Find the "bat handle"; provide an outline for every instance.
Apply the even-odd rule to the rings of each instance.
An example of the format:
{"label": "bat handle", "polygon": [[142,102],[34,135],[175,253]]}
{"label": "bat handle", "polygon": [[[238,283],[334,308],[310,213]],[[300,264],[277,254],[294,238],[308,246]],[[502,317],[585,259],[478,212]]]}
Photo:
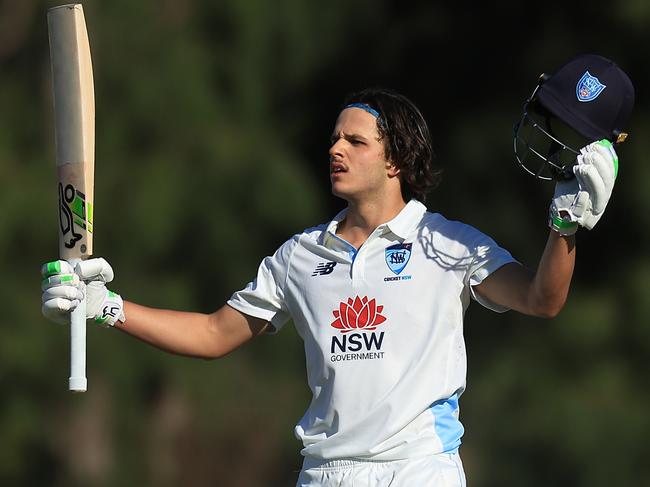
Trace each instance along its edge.
{"label": "bat handle", "polygon": [[[86,298],[84,297],[76,308],[71,314],[70,319],[70,366],[69,389],[72,392],[85,392],[87,389],[86,366]],[[68,262],[74,267],[79,261],[79,259],[72,259]]]}

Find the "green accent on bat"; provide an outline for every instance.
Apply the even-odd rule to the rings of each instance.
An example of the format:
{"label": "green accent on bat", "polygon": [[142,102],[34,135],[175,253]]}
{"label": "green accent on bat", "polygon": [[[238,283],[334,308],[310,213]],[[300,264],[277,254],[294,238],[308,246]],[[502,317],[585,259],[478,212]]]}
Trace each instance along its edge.
{"label": "green accent on bat", "polygon": [[598,144],[603,146],[609,149],[613,157],[613,160],[615,172],[615,179],[617,176],[619,163],[618,158],[612,144],[609,140],[605,139],[601,139],[603,140],[598,141]]}
{"label": "green accent on bat", "polygon": [[88,202],[87,205],[87,220],[92,226],[93,220],[93,218],[94,208],[92,203]]}
{"label": "green accent on bat", "polygon": [[85,229],[86,227],[86,225],[84,221],[76,218],[74,219],[74,223],[80,227]]}
{"label": "green accent on bat", "polygon": [[87,229],[89,233],[93,233],[93,228],[92,223],[89,222],[87,226]]}
{"label": "green accent on bat", "polygon": [[85,221],[86,217],[85,206],[85,202],[79,195],[75,195],[74,199],[71,204],[71,209],[73,213]]}
{"label": "green accent on bat", "polygon": [[61,272],[61,268],[60,261],[56,261],[48,263],[47,262],[46,272],[46,276],[50,276]]}
{"label": "green accent on bat", "polygon": [[120,296],[116,293],[112,291],[108,290],[108,297],[115,298],[113,297],[117,297]]}

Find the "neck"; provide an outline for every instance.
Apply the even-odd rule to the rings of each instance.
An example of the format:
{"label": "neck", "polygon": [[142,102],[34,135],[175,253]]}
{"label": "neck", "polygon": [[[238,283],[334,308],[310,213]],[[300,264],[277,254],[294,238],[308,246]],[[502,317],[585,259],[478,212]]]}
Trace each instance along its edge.
{"label": "neck", "polygon": [[372,201],[348,201],[348,210],[344,219],[339,224],[336,233],[342,237],[358,249],[366,241],[369,236],[378,226],[391,220],[406,206],[406,202],[401,197],[390,200]]}

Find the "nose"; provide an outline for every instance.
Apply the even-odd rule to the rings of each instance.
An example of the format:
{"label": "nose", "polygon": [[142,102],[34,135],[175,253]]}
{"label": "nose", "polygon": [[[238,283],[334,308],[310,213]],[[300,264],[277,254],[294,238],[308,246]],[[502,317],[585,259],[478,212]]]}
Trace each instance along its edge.
{"label": "nose", "polygon": [[336,138],[338,139],[333,140],[330,147],[328,153],[329,151],[330,158],[334,158],[337,156],[341,156],[342,154],[342,146],[341,142],[342,138]]}

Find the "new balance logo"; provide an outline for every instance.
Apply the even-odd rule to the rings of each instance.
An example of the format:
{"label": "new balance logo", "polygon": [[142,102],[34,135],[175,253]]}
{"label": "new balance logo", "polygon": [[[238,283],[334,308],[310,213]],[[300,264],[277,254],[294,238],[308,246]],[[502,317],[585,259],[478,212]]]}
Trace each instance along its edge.
{"label": "new balance logo", "polygon": [[327,275],[332,273],[337,263],[335,262],[322,262],[324,263],[319,263],[316,268],[312,274],[312,278],[313,276],[322,275]]}

